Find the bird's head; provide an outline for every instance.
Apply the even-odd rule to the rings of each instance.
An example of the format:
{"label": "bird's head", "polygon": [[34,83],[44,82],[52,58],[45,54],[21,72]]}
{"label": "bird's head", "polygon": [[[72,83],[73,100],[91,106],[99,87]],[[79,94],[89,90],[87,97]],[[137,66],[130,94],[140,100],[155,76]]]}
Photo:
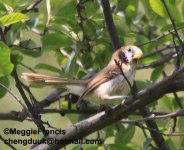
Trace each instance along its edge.
{"label": "bird's head", "polygon": [[121,48],[117,50],[117,54],[118,60],[119,60],[125,63],[130,63],[134,61],[135,59],[135,61],[141,58],[143,54],[143,53],[138,47],[134,46],[124,46],[126,47],[121,47]]}

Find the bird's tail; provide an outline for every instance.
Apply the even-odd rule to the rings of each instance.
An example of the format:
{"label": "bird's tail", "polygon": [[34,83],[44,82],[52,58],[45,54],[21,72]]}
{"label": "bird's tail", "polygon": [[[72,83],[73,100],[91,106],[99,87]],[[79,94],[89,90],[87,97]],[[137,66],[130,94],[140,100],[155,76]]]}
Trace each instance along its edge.
{"label": "bird's tail", "polygon": [[22,76],[21,77],[27,81],[28,81],[29,85],[32,86],[36,87],[43,86],[53,86],[60,87],[70,85],[75,85],[79,86],[79,85],[83,86],[84,85],[86,81],[84,80],[71,80],[63,78],[51,76],[41,74],[31,73],[22,73]]}

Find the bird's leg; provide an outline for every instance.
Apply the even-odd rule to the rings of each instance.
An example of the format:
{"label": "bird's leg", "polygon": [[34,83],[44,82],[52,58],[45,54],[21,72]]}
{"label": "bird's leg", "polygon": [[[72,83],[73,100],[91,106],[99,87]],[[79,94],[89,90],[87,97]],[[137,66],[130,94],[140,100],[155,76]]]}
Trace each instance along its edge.
{"label": "bird's leg", "polygon": [[129,96],[123,95],[115,95],[113,96],[105,95],[103,98],[110,100],[124,99],[127,99],[128,97]]}
{"label": "bird's leg", "polygon": [[81,109],[80,108],[80,105],[83,99],[80,97],[79,98],[76,104],[77,110]]}
{"label": "bird's leg", "polygon": [[115,95],[113,96],[105,95],[103,98],[107,100],[122,100],[122,104],[124,104],[124,103],[129,97],[130,96],[124,95]]}
{"label": "bird's leg", "polygon": [[106,105],[100,105],[100,106],[97,112],[98,113],[102,111],[106,111],[104,112],[107,113],[112,109],[110,106]]}

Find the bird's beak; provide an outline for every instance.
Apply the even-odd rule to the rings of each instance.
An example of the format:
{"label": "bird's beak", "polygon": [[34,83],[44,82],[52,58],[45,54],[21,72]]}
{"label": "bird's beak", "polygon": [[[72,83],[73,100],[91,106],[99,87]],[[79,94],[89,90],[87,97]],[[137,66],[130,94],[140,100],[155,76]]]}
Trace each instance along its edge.
{"label": "bird's beak", "polygon": [[144,53],[138,53],[140,54],[135,54],[133,57],[133,59],[137,60],[141,58],[143,54]]}

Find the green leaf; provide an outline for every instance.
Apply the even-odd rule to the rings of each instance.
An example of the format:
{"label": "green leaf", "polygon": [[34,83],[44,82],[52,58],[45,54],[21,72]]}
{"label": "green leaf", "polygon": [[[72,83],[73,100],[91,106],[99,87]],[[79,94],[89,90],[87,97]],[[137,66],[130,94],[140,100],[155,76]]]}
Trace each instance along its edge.
{"label": "green leaf", "polygon": [[149,0],[150,5],[153,11],[157,14],[162,17],[166,17],[167,16],[165,10],[165,9],[161,1],[162,0]]}
{"label": "green leaf", "polygon": [[175,6],[176,4],[176,0],[169,0],[169,3],[174,6],[177,7]]}
{"label": "green leaf", "polygon": [[58,33],[52,33],[44,35],[41,39],[44,49],[45,48],[49,50],[50,49],[54,49],[64,47],[68,47],[69,44],[70,46],[70,39],[65,35]]}
{"label": "green leaf", "polygon": [[[183,133],[184,131],[184,127],[183,129],[184,123],[184,118],[183,117],[179,117],[178,120],[178,125],[179,131],[177,132]],[[180,137],[181,145],[179,146],[184,147],[184,137]]]}
{"label": "green leaf", "polygon": [[124,146],[130,142],[133,137],[133,136],[135,132],[135,126],[131,126],[127,128],[126,129],[119,132],[118,131],[115,137],[115,144],[120,146],[120,148],[123,144]]}
{"label": "green leaf", "polygon": [[154,82],[159,78],[163,71],[164,67],[164,65],[159,65],[161,66],[156,67],[152,72],[150,79]]}
{"label": "green leaf", "polygon": [[76,71],[78,68],[76,64],[77,56],[76,52],[73,51],[69,60],[67,64],[66,69],[67,77],[69,78],[73,78],[73,75],[76,74]]}
{"label": "green leaf", "polygon": [[7,76],[11,74],[9,73],[11,73],[13,69],[13,65],[10,60],[10,51],[9,47],[2,42],[0,42],[0,75],[4,75]]}
{"label": "green leaf", "polygon": [[[0,83],[7,87],[9,87],[9,81],[7,77],[5,76],[1,76],[0,79]],[[6,93],[7,92],[4,88],[0,87],[0,98],[4,97],[4,96]]]}
{"label": "green leaf", "polygon": [[[184,9],[181,9],[183,17],[184,17]],[[184,2],[183,0],[182,5],[181,7],[184,8]]]}
{"label": "green leaf", "polygon": [[109,146],[111,150],[135,150],[136,147],[133,147],[133,148],[129,146],[121,145],[122,146],[114,144]]}
{"label": "green leaf", "polygon": [[[150,4],[148,0],[141,0],[145,13],[145,14],[148,18],[149,19],[154,20],[155,18],[156,17],[157,17],[153,11],[149,11],[151,10],[151,8]],[[146,23],[147,21],[148,20],[143,21]]]}
{"label": "green leaf", "polygon": [[112,137],[107,137],[104,143],[105,145],[114,144],[115,142],[115,136],[110,136]]}
{"label": "green leaf", "polygon": [[[179,119],[178,122],[179,131],[182,132],[184,132],[184,127],[183,129],[184,125],[184,118],[182,116],[181,118],[177,118]],[[184,146],[184,143],[183,144]]]}
{"label": "green leaf", "polygon": [[[0,0],[0,2],[4,4],[5,5],[9,5],[9,7],[12,6],[10,7],[16,7],[17,3],[21,0]],[[12,8],[12,9],[13,9],[14,8]]]}
{"label": "green leaf", "polygon": [[12,63],[15,65],[19,64],[23,59],[23,56],[18,54],[12,54],[11,59]]}
{"label": "green leaf", "polygon": [[5,26],[16,23],[21,21],[25,21],[30,19],[29,18],[27,15],[17,12],[16,13],[12,13],[4,16],[0,18],[0,24],[4,26]]}
{"label": "green leaf", "polygon": [[141,81],[136,81],[136,85],[138,90],[139,91],[149,86],[151,83],[150,81],[145,81],[147,82]]}
{"label": "green leaf", "polygon": [[167,96],[163,96],[160,101],[162,104],[164,106],[171,111],[173,111],[174,110],[173,105],[173,101],[172,103],[173,99]]}
{"label": "green leaf", "polygon": [[7,11],[5,6],[3,5],[5,4],[0,3],[0,14],[2,14],[2,15],[6,13]]}
{"label": "green leaf", "polygon": [[61,72],[61,70],[53,66],[48,64],[41,63],[37,65],[33,68],[38,69],[42,69],[53,72],[60,74]]}
{"label": "green leaf", "polygon": [[88,69],[88,68],[92,66],[93,63],[94,65],[94,61],[92,57],[91,53],[89,53],[85,51],[81,57],[82,65],[83,63],[84,67]]}
{"label": "green leaf", "polygon": [[138,62],[141,64],[148,64],[153,63],[153,62],[158,60],[161,59],[161,56],[157,54],[158,55],[153,55],[152,57],[148,57],[144,59],[142,59]]}
{"label": "green leaf", "polygon": [[[171,140],[170,138],[166,140],[166,143],[168,143],[169,147],[174,150],[176,150],[176,148],[177,150],[176,145],[173,141],[174,140]],[[180,149],[180,148],[179,147],[179,149]]]}
{"label": "green leaf", "polygon": [[120,11],[124,11],[127,7],[130,1],[128,0],[118,0],[117,3],[117,10]]}
{"label": "green leaf", "polygon": [[[173,30],[173,25],[171,24],[164,26],[159,30],[162,32],[168,31],[169,30]],[[176,28],[184,28],[184,23],[182,22],[175,24],[176,26]]]}
{"label": "green leaf", "polygon": [[42,52],[41,48],[35,51],[31,50],[31,51],[27,49],[21,48],[19,48],[19,50],[21,53],[31,57],[36,57],[34,58],[39,57],[40,57],[42,53]]}
{"label": "green leaf", "polygon": [[30,39],[28,40],[20,41],[19,45],[21,46],[19,47],[14,47],[13,51],[14,50],[21,52],[21,53],[31,57],[40,57],[42,55],[43,51],[44,50],[40,47],[37,47],[36,42]]}

